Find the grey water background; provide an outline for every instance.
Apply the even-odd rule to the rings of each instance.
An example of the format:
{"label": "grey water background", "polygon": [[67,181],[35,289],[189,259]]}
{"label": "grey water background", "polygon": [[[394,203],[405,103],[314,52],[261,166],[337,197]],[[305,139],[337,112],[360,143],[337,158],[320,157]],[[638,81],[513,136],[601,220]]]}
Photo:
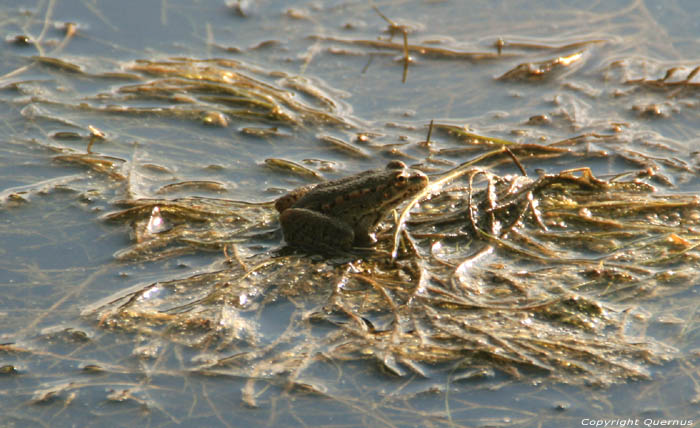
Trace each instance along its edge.
{"label": "grey water background", "polygon": [[[114,158],[164,164],[181,180],[212,180],[225,185],[217,197],[264,202],[307,180],[266,168],[264,159],[274,157],[309,163],[330,178],[375,167],[396,156],[419,160],[423,154],[405,141],[420,141],[430,120],[472,125],[485,135],[521,140],[544,138],[551,142],[587,132],[604,132],[611,123],[626,123],[634,136],[631,143],[664,145],[694,166],[699,128],[697,96],[670,103],[668,93],[617,94],[620,75],[656,79],[673,66],[693,68],[700,62],[700,6],[694,1],[649,2],[633,1],[602,2],[584,6],[576,2],[344,1],[323,2],[243,1],[229,5],[218,1],[170,2],[57,1],[16,2],[4,0],[0,5],[0,28],[5,39],[0,55],[0,191],[4,196],[26,190],[24,203],[5,199],[0,212],[0,342],[43,350],[22,355],[0,353],[0,366],[13,365],[18,370],[0,375],[0,426],[190,426],[428,426],[579,426],[596,419],[697,420],[700,392],[697,362],[698,334],[685,328],[697,319],[697,287],[668,306],[678,309],[661,317],[653,333],[679,349],[679,359],[652,369],[652,380],[628,382],[606,388],[566,386],[540,379],[514,382],[504,376],[444,385],[436,390],[429,381],[396,379],[377,373],[350,379],[319,373],[326,381],[352,385],[373,395],[345,401],[295,392],[271,384],[260,408],[248,408],[240,401],[244,379],[198,376],[173,370],[157,356],[172,343],[134,353],[136,337],[107,332],[81,318],[84,308],[129,287],[193,273],[219,255],[195,254],[153,263],[117,263],[112,256],[131,241],[127,229],[99,220],[122,194],[110,180],[80,166],[51,161],[58,149],[84,149],[86,140],[59,140],[55,133],[97,127],[109,137],[94,148]],[[111,79],[91,79],[31,61],[38,49],[14,42],[16,35],[42,38],[42,48],[95,73],[119,70],[129,61],[175,57],[232,59],[265,69],[309,77],[341,101],[361,127],[379,133],[382,141],[392,145],[365,160],[335,151],[318,140],[316,128],[289,131],[281,142],[247,135],[240,129],[261,123],[232,122],[226,127],[207,127],[191,121],[87,113],[73,107],[117,87]],[[361,39],[385,38],[386,23],[371,6],[377,6],[383,14],[412,28],[408,40],[429,40],[468,51],[492,51],[497,39],[555,46],[586,40],[604,40],[586,51],[586,61],[561,81],[527,84],[494,79],[524,60],[476,61],[418,57],[402,82],[401,54],[323,42],[318,36]],[[681,192],[698,193],[698,180],[694,174],[679,174],[674,183]],[[527,126],[528,118],[540,114],[552,116],[552,126],[542,129]],[[602,163],[589,165],[601,175],[625,171],[626,165]],[[62,47],[64,22],[77,23],[77,34]],[[135,368],[103,374],[89,371],[91,365]],[[658,114],[639,114],[651,104],[659,106]],[[191,352],[180,348],[175,354],[186,360]],[[324,130],[347,139],[343,130]]]}

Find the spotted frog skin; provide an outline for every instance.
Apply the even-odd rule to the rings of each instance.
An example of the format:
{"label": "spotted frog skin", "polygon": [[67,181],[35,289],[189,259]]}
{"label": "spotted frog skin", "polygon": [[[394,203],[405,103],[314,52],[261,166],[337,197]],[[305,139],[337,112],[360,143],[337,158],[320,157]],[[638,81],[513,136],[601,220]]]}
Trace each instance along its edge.
{"label": "spotted frog skin", "polygon": [[428,185],[428,177],[420,171],[410,169],[402,161],[390,161],[384,169],[366,171],[359,174],[297,189],[275,200],[275,206],[280,214],[280,221],[285,240],[291,246],[327,253],[347,252],[353,247],[369,247],[377,241],[371,232],[388,212],[423,189]]}

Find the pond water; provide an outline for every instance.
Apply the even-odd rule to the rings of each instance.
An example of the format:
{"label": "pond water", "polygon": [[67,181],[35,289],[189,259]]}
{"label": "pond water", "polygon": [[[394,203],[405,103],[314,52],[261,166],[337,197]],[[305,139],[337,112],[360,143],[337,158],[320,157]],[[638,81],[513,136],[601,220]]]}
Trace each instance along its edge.
{"label": "pond water", "polygon": [[[530,176],[586,167],[598,178],[639,177],[653,184],[658,194],[691,199],[699,190],[700,99],[700,4],[693,1],[536,2],[386,1],[214,1],[170,2],[39,0],[33,2],[5,0],[0,6],[3,47],[0,51],[0,395],[0,426],[524,426],[612,426],[696,425],[700,398],[697,240],[668,232],[668,239],[685,247],[686,258],[652,272],[672,276],[681,271],[686,281],[611,305],[619,313],[635,314],[623,331],[658,342],[665,358],[650,355],[643,379],[620,378],[610,382],[570,382],[532,370],[513,372],[483,365],[459,379],[444,361],[426,365],[425,374],[400,364],[381,366],[364,358],[331,359],[331,349],[317,348],[293,369],[274,358],[301,350],[299,342],[280,343],[302,307],[309,312],[321,305],[303,292],[263,304],[250,315],[231,314],[240,342],[254,343],[274,356],[253,368],[215,369],[203,363],[223,358],[216,349],[176,331],[182,325],[159,328],[156,318],[123,325],[111,322],[112,310],[132,298],[148,305],[182,285],[178,281],[219,272],[230,254],[206,245],[212,237],[195,230],[187,238],[199,245],[155,257],[145,246],[137,221],[115,219],[115,213],[138,206],[139,201],[179,201],[197,197],[220,201],[269,202],[294,187],[381,167],[394,158],[419,167],[433,178],[485,152],[446,131],[460,129],[510,144],[575,147],[563,156],[520,158]],[[275,251],[282,244],[275,217],[246,205],[241,211],[264,219],[255,233],[236,240],[241,259]],[[322,324],[309,329],[309,337],[328,337],[337,326]],[[489,165],[495,174],[518,174],[513,162]],[[367,315],[366,324],[379,327],[384,319]],[[223,355],[235,359],[237,343]],[[251,292],[238,299],[265,299]],[[431,120],[436,124],[426,145]]]}

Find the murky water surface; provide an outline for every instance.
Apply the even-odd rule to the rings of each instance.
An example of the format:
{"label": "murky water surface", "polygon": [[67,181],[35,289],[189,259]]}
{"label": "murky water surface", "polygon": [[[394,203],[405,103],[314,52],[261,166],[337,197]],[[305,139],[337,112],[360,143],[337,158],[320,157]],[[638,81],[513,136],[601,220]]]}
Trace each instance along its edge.
{"label": "murky water surface", "polygon": [[[615,1],[583,6],[577,2],[345,1],[319,2],[255,1],[136,2],[48,0],[0,3],[0,278],[0,426],[125,426],[576,426],[630,419],[638,424],[692,426],[698,415],[698,289],[700,100],[700,5],[693,1]],[[462,164],[482,169],[461,173],[461,183],[435,190],[406,227],[417,242],[413,258],[405,252],[394,265],[388,255],[349,262],[285,250],[273,207],[264,204],[298,186],[381,167],[394,158],[421,169],[436,181]],[[463,225],[445,217],[451,211],[491,218],[472,221],[472,229],[492,232],[467,236]],[[483,205],[465,208],[471,178]],[[500,237],[493,223],[523,226]]]}

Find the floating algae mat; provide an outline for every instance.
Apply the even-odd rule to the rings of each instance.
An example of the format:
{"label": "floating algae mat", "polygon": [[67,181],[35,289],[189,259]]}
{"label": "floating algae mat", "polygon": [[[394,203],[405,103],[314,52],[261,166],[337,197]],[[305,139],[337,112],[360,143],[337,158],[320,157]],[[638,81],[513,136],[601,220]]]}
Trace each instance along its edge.
{"label": "floating algae mat", "polygon": [[[114,255],[119,262],[140,263],[207,251],[223,254],[216,262],[190,276],[135,284],[84,309],[83,316],[101,328],[138,334],[135,355],[165,340],[186,345],[195,355],[184,362],[185,371],[247,379],[242,398],[255,406],[257,380],[275,381],[324,394],[334,394],[313,374],[319,364],[365,363],[390,376],[448,377],[453,380],[485,377],[499,371],[516,378],[531,376],[565,383],[606,385],[631,379],[648,378],[653,367],[674,357],[675,349],[645,334],[649,313],[644,305],[660,296],[682,293],[697,283],[700,202],[696,196],[671,192],[673,180],[661,171],[693,174],[692,168],[659,145],[651,154],[631,150],[617,134],[588,133],[550,144],[522,144],[483,135],[453,124],[437,123],[429,128],[456,145],[434,151],[421,167],[432,178],[429,188],[381,224],[376,249],[333,259],[283,248],[274,205],[201,197],[170,197],[190,191],[224,192],[226,184],[211,180],[172,180],[162,185],[162,176],[175,176],[167,166],[99,154],[105,135],[96,128],[53,134],[55,161],[85,168],[121,188],[117,209],[102,216],[105,221],[130,225],[133,243]],[[179,59],[132,62],[118,73],[91,73],[60,63],[46,63],[91,78],[124,81],[111,91],[77,104],[61,104],[63,110],[137,118],[184,119],[210,126],[227,127],[234,118],[259,124],[241,129],[242,134],[274,141],[311,127],[357,136],[351,143],[335,136],[319,135],[319,140],[350,156],[365,158],[383,146],[358,144],[374,135],[358,120],[349,116],[347,107],[319,84],[228,60]],[[1,194],[3,200],[19,204],[53,186],[75,186],[82,177],[70,177]],[[324,177],[319,171],[283,158],[267,158],[264,166],[317,182]],[[597,178],[584,164],[602,159],[634,166],[635,171]],[[271,333],[264,317],[284,302],[292,304],[291,312],[277,333]],[[83,129],[59,115],[37,108],[22,113]],[[537,65],[537,77],[565,66],[560,60]],[[501,79],[531,79],[522,66]],[[555,160],[582,166],[552,173]],[[538,176],[525,175],[525,167],[548,166]],[[85,152],[67,146],[69,141],[88,141]],[[50,99],[35,99],[35,104],[54,107]],[[470,160],[450,169],[454,158]],[[650,86],[649,80],[629,83]]]}
{"label": "floating algae mat", "polygon": [[[509,148],[490,151],[450,171],[431,177],[432,185],[410,205],[411,215],[398,233],[390,218],[380,228],[378,248],[355,258],[332,259],[284,250],[256,251],[253,244],[276,236],[276,215],[270,204],[254,204],[202,198],[125,200],[124,209],[105,215],[106,220],[130,223],[138,242],[117,255],[122,259],[149,260],[206,249],[221,250],[227,257],[211,265],[208,271],[184,278],[139,285],[96,304],[84,312],[106,328],[135,332],[158,341],[164,338],[190,346],[202,353],[188,367],[194,372],[250,378],[243,399],[255,405],[255,379],[277,379],[325,394],[327,389],[305,372],[318,363],[363,360],[394,376],[449,374],[454,380],[483,376],[497,369],[513,376],[546,376],[565,383],[609,384],[630,379],[648,378],[650,368],[674,356],[674,349],[645,335],[645,301],[651,297],[682,292],[697,281],[700,203],[696,196],[662,194],[645,181],[621,175],[603,181],[586,168],[531,177],[520,174],[498,176],[488,168],[510,162],[521,166],[517,156],[565,156],[571,151],[512,143]],[[260,327],[265,309],[282,301],[291,301],[295,307],[282,334],[268,338]],[[167,225],[164,230],[153,230],[154,224]]]}

